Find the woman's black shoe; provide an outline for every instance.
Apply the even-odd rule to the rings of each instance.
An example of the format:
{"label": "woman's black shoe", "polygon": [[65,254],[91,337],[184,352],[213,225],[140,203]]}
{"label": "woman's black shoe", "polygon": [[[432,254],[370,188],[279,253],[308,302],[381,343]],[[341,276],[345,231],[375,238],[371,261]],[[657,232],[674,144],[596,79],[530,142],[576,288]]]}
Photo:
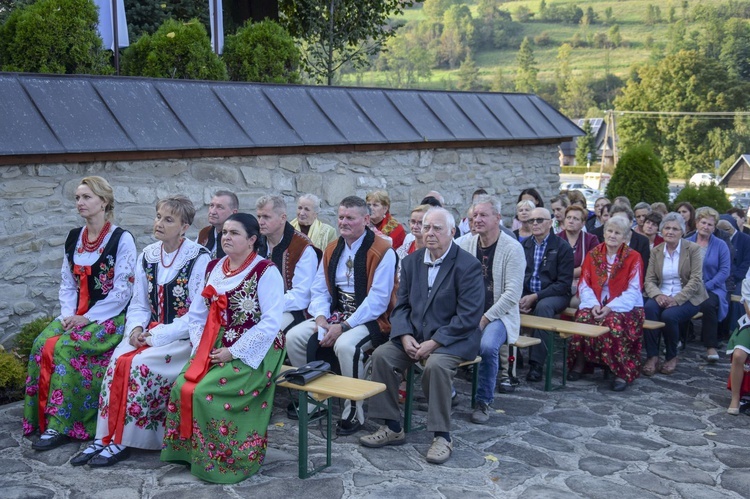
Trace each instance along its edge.
{"label": "woman's black shoe", "polygon": [[[51,450],[69,442],[72,440],[68,436],[52,430],[55,433],[49,438],[41,438],[35,442],[31,445],[32,449],[40,451],[44,451]],[[51,431],[49,432],[44,432],[43,437],[45,434],[49,435]]]}
{"label": "woman's black shoe", "polygon": [[627,382],[619,378],[615,378],[613,382],[611,387],[612,391],[619,392],[625,391],[627,387]]}
{"label": "woman's black shoe", "polygon": [[100,453],[107,447],[101,444],[91,443],[87,448],[80,452],[76,455],[69,461],[72,466],[81,466],[86,464],[94,457]]}
{"label": "woman's black shoe", "polygon": [[567,380],[570,381],[576,381],[580,380],[582,376],[582,372],[572,370],[567,373]]}
{"label": "woman's black shoe", "polygon": [[131,452],[129,447],[126,447],[120,451],[116,454],[105,457],[101,455],[101,453],[98,454],[87,463],[91,467],[106,467],[111,466],[119,462],[128,458]]}

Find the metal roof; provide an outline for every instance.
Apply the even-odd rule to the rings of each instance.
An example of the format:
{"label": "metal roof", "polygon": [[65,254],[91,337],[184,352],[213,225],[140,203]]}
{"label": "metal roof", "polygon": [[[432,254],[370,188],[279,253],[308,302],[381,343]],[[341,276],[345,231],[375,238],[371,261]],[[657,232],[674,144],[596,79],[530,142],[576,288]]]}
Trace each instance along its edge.
{"label": "metal roof", "polygon": [[287,85],[76,75],[52,75],[0,73],[0,157],[11,156],[127,152],[278,148],[334,146],[381,145],[439,143],[441,147],[450,147],[451,143],[507,143],[565,141],[582,134],[580,128],[536,95]]}

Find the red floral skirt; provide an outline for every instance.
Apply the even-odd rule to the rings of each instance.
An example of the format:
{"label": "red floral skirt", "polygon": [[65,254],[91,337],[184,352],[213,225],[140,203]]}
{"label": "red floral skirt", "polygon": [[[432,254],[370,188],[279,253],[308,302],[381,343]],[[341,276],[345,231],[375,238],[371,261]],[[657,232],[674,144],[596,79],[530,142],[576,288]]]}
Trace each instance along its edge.
{"label": "red floral skirt", "polygon": [[575,322],[605,326],[609,328],[610,332],[595,338],[590,338],[576,335],[572,339],[569,347],[568,364],[569,369],[573,367],[578,353],[582,353],[587,363],[602,365],[610,369],[615,376],[624,380],[629,383],[639,376],[641,368],[642,328],[645,316],[643,307],[636,307],[632,311],[623,313],[615,312],[610,312],[604,320],[600,322],[594,319],[590,308],[577,310]]}

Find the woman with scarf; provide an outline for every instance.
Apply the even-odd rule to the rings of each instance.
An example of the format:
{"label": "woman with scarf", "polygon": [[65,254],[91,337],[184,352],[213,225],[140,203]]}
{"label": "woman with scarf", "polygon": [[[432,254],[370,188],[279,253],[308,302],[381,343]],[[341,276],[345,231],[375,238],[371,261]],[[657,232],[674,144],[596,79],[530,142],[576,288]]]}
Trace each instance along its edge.
{"label": "woman with scarf", "polygon": [[315,247],[322,251],[332,242],[337,239],[336,228],[324,223],[319,219],[320,203],[320,199],[313,194],[303,194],[298,198],[297,205],[297,217],[290,222],[294,229],[299,231],[306,235],[312,242]]}
{"label": "woman with scarf", "polygon": [[383,235],[390,238],[392,242],[392,248],[396,250],[401,247],[406,236],[405,230],[401,225],[390,213],[390,198],[387,192],[383,190],[379,190],[367,194],[366,199],[367,204],[370,210],[370,221]]}
{"label": "woman with scarf", "polygon": [[641,339],[644,314],[642,292],[643,264],[639,253],[630,249],[625,242],[630,238],[630,228],[628,222],[619,216],[606,221],[604,233],[605,242],[595,247],[585,258],[579,283],[579,293],[581,301],[576,317],[577,322],[607,326],[611,331],[597,338],[574,337],[570,346],[568,361],[570,369],[568,379],[572,381],[580,379],[588,363],[603,365],[615,375],[611,388],[615,391],[622,391],[639,376],[640,368]]}
{"label": "woman with scarf", "polygon": [[125,321],[124,312],[132,295],[133,275],[137,252],[132,235],[112,223],[115,201],[112,187],[103,177],[92,176],[82,179],[75,192],[76,207],[86,226],[70,231],[65,243],[59,294],[61,315],[47,326],[34,341],[29,360],[24,404],[23,433],[28,436],[38,429],[42,433],[40,439],[32,444],[32,448],[39,451],[51,450],[73,439],[88,440],[94,435],[101,381],[113,351],[122,339]]}
{"label": "woman with scarf", "polygon": [[165,461],[186,464],[194,476],[210,482],[230,484],[240,482],[258,471],[264,459],[267,445],[267,427],[271,416],[275,385],[273,381],[284,360],[284,341],[280,329],[283,312],[284,284],[280,273],[271,262],[258,256],[260,230],[258,222],[251,214],[238,213],[230,216],[224,224],[222,232],[222,246],[227,256],[209,263],[203,298],[193,301],[187,318],[194,354],[174,383],[167,408],[166,431],[161,459]]}
{"label": "woman with scarf", "polygon": [[156,205],[153,233],[158,242],[147,246],[142,253],[136,266],[133,298],[126,314],[125,337],[115,350],[106,372],[99,399],[99,415],[96,431],[96,440],[70,460],[72,466],[88,465],[92,467],[110,466],[127,458],[131,447],[154,450],[160,450],[162,446],[167,403],[172,384],[189,358],[191,349],[186,315],[192,301],[199,299],[204,287],[206,267],[210,259],[208,251],[202,246],[185,238],[185,233],[193,222],[195,209],[191,201],[183,196],[174,196],[159,201]]}

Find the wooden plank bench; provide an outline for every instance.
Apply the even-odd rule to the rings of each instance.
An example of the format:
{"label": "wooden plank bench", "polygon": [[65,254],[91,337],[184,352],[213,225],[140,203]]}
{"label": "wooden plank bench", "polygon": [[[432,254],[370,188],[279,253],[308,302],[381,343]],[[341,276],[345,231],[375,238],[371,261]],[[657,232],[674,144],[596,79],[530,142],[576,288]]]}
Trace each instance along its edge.
{"label": "wooden plank bench", "polygon": [[[518,348],[527,348],[541,344],[541,339],[529,336],[523,335],[519,335],[519,336],[514,344],[508,345],[511,349],[511,354],[516,360],[518,357]],[[510,373],[513,378],[517,378],[516,371],[517,362],[514,361],[512,364],[512,368]]]}
{"label": "wooden plank bench", "polygon": [[[658,321],[644,320],[643,329],[653,330],[662,328],[666,325],[662,322]],[[566,308],[561,315],[564,315],[570,317],[575,317],[577,309],[573,308]]]}
{"label": "wooden plank bench", "polygon": [[[276,386],[299,391],[298,400],[299,432],[299,478],[304,479],[330,466],[332,450],[332,414],[330,404],[331,397],[339,398],[357,401],[366,399],[384,391],[386,387],[381,383],[332,374],[326,374],[304,385],[298,385],[286,382],[278,382]],[[318,407],[323,407],[327,408],[326,453],[326,464],[316,469],[308,469],[308,432],[309,416],[307,408],[309,402]],[[282,365],[280,373],[294,368],[290,366]]]}
{"label": "wooden plank bench", "polygon": [[[563,341],[563,359],[562,386],[565,386],[567,374],[567,340],[570,336],[577,335],[588,337],[597,337],[609,332],[609,328],[603,326],[599,326],[552,318],[537,317],[532,315],[521,314],[521,326],[527,328],[544,330],[558,335]],[[547,341],[547,363],[545,375],[545,391],[550,391],[553,389],[552,384],[552,378],[554,362],[554,336],[550,334]]]}
{"label": "wooden plank bench", "polygon": [[[412,420],[414,389],[414,364],[412,364],[407,371],[406,382],[406,394],[404,406],[404,431],[408,433],[414,430],[420,429],[423,427],[412,428]],[[472,383],[471,406],[473,408],[475,404],[476,395],[478,384],[478,366],[482,356],[478,356],[474,359],[460,363],[458,367],[467,367],[471,369],[472,373]]]}

